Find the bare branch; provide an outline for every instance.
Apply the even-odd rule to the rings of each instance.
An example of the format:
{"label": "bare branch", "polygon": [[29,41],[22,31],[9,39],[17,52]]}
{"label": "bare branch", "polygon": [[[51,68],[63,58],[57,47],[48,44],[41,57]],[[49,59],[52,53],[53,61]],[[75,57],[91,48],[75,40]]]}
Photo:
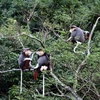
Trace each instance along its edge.
{"label": "bare branch", "polygon": [[75,99],[76,100],[82,100],[72,88],[68,86],[61,82],[57,76],[51,71],[51,74],[54,79],[62,86],[71,92]]}
{"label": "bare branch", "polygon": [[23,49],[24,47],[25,49],[24,45],[20,36],[21,32],[21,28],[19,24],[17,24],[17,28],[18,32],[17,31],[18,38],[17,36],[19,43],[20,41],[20,43]]}
{"label": "bare branch", "polygon": [[67,41],[64,39],[58,34],[53,30],[55,29],[52,30],[55,36],[60,38],[61,39],[65,42]]}
{"label": "bare branch", "polygon": [[[0,71],[0,73],[5,73],[15,71],[21,71],[21,69],[17,69],[13,68],[14,69],[4,71]],[[29,71],[29,69],[25,69],[24,71]],[[35,69],[30,69],[32,71]]]}
{"label": "bare branch", "polygon": [[60,94],[63,95],[65,94],[59,89],[59,88],[56,83],[56,87]]}
{"label": "bare branch", "polygon": [[91,31],[91,33],[89,37],[88,45],[88,49],[87,50],[88,54],[86,55],[90,55],[90,45],[92,36],[95,29],[100,18],[100,17],[98,17]]}
{"label": "bare branch", "polygon": [[94,83],[92,81],[91,83],[95,91],[96,95],[100,98],[100,95]]}
{"label": "bare branch", "polygon": [[36,87],[35,91],[40,95],[40,93]]}
{"label": "bare branch", "polygon": [[44,44],[41,42],[42,41],[38,39],[30,34],[29,35],[23,32],[22,35],[23,35],[27,36],[36,40],[40,43],[43,48],[45,48]]}
{"label": "bare branch", "polygon": [[25,32],[21,32],[23,33],[17,35],[11,36],[5,36],[2,38],[14,38],[24,35],[36,40],[40,43],[43,48],[45,48],[44,44],[40,41],[42,40],[40,40],[34,36],[30,35],[32,34],[26,34]]}
{"label": "bare branch", "polygon": [[90,86],[91,87],[90,85],[87,91],[86,91],[82,98],[84,99],[84,98],[90,90]]}
{"label": "bare branch", "polygon": [[19,36],[19,33],[17,33],[18,35],[18,39],[23,49],[24,48],[25,48]]}
{"label": "bare branch", "polygon": [[[99,19],[100,19],[100,17],[98,17],[91,31],[90,37],[89,38],[87,50],[87,54],[85,58],[78,67],[75,73],[75,84],[77,84],[77,80],[78,74],[81,68],[85,63],[87,59],[90,54],[90,45],[92,36],[95,28],[97,24]],[[76,85],[74,88],[76,89]]]}
{"label": "bare branch", "polygon": [[65,95],[63,94],[59,95],[61,94],[56,94],[52,92],[50,92],[52,95],[60,97],[66,97],[71,99],[72,100],[72,97],[69,95]]}
{"label": "bare branch", "polygon": [[30,11],[30,14],[28,18],[27,19],[28,23],[29,22],[31,18],[34,14],[35,9],[38,3],[36,3],[33,8],[32,11],[31,13]]}
{"label": "bare branch", "polygon": [[51,94],[59,97],[63,97],[64,95],[63,94],[59,95],[61,94],[56,94],[52,92],[50,92]]}

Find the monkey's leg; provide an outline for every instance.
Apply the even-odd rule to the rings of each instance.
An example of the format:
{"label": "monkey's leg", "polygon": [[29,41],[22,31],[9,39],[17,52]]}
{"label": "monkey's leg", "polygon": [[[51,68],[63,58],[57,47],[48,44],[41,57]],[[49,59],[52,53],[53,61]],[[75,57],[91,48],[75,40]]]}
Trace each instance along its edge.
{"label": "monkey's leg", "polygon": [[45,73],[43,73],[43,98],[45,95]]}
{"label": "monkey's leg", "polygon": [[77,41],[75,42],[77,42],[76,45],[73,50],[75,54],[76,53],[77,53],[76,49],[78,48],[79,44],[83,44],[81,42]]}
{"label": "monkey's leg", "polygon": [[20,82],[20,94],[22,94],[22,79],[23,71],[21,69],[21,73]]}

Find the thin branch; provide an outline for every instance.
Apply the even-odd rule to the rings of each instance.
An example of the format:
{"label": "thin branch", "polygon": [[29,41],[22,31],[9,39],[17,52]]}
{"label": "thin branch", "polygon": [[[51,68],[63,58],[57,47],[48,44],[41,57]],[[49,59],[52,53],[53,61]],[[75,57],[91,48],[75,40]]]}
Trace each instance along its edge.
{"label": "thin branch", "polygon": [[23,32],[22,35],[24,35],[36,40],[40,43],[43,48],[45,48],[44,44],[41,42],[42,41],[38,39],[30,34],[29,35]]}
{"label": "thin branch", "polygon": [[72,100],[71,96],[69,95],[65,95],[63,94],[59,95],[61,94],[56,94],[52,92],[50,92],[51,94],[55,96],[62,97],[70,98]]}
{"label": "thin branch", "polygon": [[31,18],[34,14],[35,9],[38,3],[36,3],[33,8],[32,11],[31,13],[30,11],[29,17],[27,19],[28,23],[29,22]]}
{"label": "thin branch", "polygon": [[87,59],[87,56],[81,63],[78,67],[75,73],[75,83],[74,88],[76,91],[76,87],[78,79],[76,78],[78,78],[78,74],[81,68],[85,63]]}
{"label": "thin branch", "polygon": [[40,96],[40,94],[37,88],[35,90]]}
{"label": "thin branch", "polygon": [[90,85],[87,91],[86,91],[82,98],[84,99],[84,98],[90,90],[90,86],[91,87]]}
{"label": "thin branch", "polygon": [[21,28],[20,25],[17,24],[17,28],[18,32],[17,33],[18,37],[17,37],[23,49],[24,48],[25,48],[21,38],[20,36],[21,32]]}
{"label": "thin branch", "polygon": [[79,90],[77,92],[81,91],[85,86],[89,84],[89,82],[85,82],[87,83],[83,83],[83,87],[82,85]]}
{"label": "thin branch", "polygon": [[98,96],[99,99],[97,100],[100,100],[100,95],[97,94],[94,90],[90,89],[90,91],[94,93],[94,94]]}
{"label": "thin branch", "polygon": [[[14,69],[4,71],[0,71],[0,73],[5,73],[15,71],[21,71],[21,69],[17,69],[13,68]],[[25,71],[29,71],[29,69],[24,69],[26,70],[22,70]],[[30,69],[32,71],[35,69]]]}
{"label": "thin branch", "polygon": [[29,17],[27,18],[27,22],[28,34],[30,31],[30,25],[29,27],[31,17],[35,14],[34,13],[36,7],[38,3],[36,3],[33,8],[32,11],[31,13],[30,11]]}
{"label": "thin branch", "polygon": [[34,36],[30,35],[32,34],[26,34],[25,32],[21,32],[23,33],[17,35],[11,36],[5,36],[2,38],[14,38],[24,35],[36,40],[40,43],[43,48],[45,48],[44,44],[40,41],[42,40],[40,40]]}
{"label": "thin branch", "polygon": [[63,95],[65,94],[59,89],[59,88],[56,83],[56,87],[60,94]]}
{"label": "thin branch", "polygon": [[61,95],[53,93],[54,92],[50,92],[52,95],[60,97],[66,96],[62,94]]}
{"label": "thin branch", "polygon": [[91,84],[91,86],[95,89],[93,90],[90,88],[89,88],[92,92],[98,96],[99,99],[100,97],[100,95],[96,87],[95,88],[95,84],[93,82],[86,80],[83,78],[79,76],[77,77],[82,80],[82,82],[83,80],[85,84],[77,91],[78,93],[84,86],[88,86],[86,84]]}
{"label": "thin branch", "polygon": [[55,29],[52,30],[55,36],[60,38],[61,39],[65,42],[67,41],[64,39],[58,34],[53,30]]}
{"label": "thin branch", "polygon": [[18,37],[17,37],[23,49],[24,48],[25,48],[19,36],[19,33],[17,33],[18,35]]}
{"label": "thin branch", "polygon": [[82,100],[73,89],[61,82],[57,76],[51,71],[51,74],[54,79],[62,86],[71,92],[73,96],[75,99],[76,100]]}
{"label": "thin branch", "polygon": [[[44,26],[44,28],[42,28],[42,31],[44,33],[43,41],[42,41],[45,44],[47,37],[49,33],[48,29]],[[45,28],[45,29],[44,29]]]}
{"label": "thin branch", "polygon": [[97,96],[100,97],[100,95],[94,83],[92,81],[91,83],[94,89]]}

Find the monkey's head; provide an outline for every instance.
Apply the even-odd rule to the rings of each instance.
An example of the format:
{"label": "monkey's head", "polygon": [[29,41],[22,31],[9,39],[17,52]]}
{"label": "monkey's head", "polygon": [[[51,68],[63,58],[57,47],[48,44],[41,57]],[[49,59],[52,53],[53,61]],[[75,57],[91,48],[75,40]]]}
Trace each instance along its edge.
{"label": "monkey's head", "polygon": [[71,26],[69,31],[72,33],[77,27],[78,26],[73,25]]}
{"label": "monkey's head", "polygon": [[36,53],[39,57],[40,56],[44,55],[45,52],[41,49],[38,49]]}
{"label": "monkey's head", "polygon": [[30,48],[24,48],[23,53],[25,56],[31,56],[32,54],[32,50],[31,52]]}

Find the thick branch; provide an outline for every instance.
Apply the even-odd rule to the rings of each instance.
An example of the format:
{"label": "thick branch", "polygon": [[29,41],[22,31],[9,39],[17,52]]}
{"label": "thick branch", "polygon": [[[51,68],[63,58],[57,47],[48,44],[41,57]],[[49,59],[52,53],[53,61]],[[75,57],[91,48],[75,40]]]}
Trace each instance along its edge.
{"label": "thick branch", "polygon": [[[99,19],[100,19],[100,17],[98,17],[91,31],[91,32],[88,43],[87,52],[87,56],[85,58],[78,67],[75,73],[75,84],[77,84],[77,80],[78,74],[81,68],[85,63],[87,59],[90,54],[90,46],[91,40],[94,30],[95,29]],[[75,87],[76,89],[76,86]]]}
{"label": "thick branch", "polygon": [[91,31],[91,33],[89,37],[88,46],[88,50],[87,51],[89,56],[90,54],[90,45],[92,36],[95,29],[100,18],[100,17],[98,17]]}

